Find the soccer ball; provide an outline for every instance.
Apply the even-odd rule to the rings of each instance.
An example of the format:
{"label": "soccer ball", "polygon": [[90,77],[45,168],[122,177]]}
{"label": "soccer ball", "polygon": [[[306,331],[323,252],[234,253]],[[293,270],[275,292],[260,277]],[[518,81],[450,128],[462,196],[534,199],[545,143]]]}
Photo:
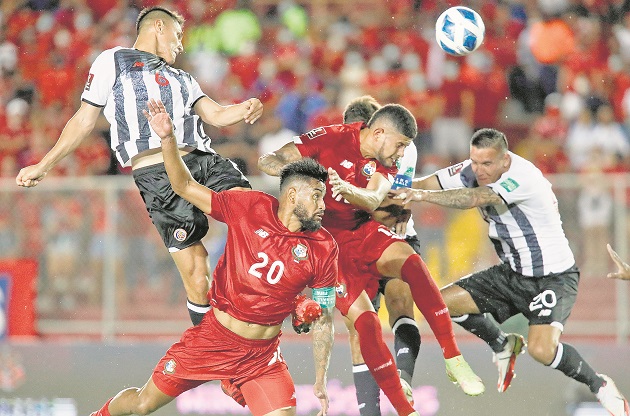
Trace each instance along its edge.
{"label": "soccer ball", "polygon": [[483,41],[485,32],[485,26],[479,14],[473,10],[469,8],[461,6],[455,6],[444,11],[437,20],[436,25],[436,38],[437,42],[442,49],[449,54],[456,56],[461,56],[466,55],[477,49]]}

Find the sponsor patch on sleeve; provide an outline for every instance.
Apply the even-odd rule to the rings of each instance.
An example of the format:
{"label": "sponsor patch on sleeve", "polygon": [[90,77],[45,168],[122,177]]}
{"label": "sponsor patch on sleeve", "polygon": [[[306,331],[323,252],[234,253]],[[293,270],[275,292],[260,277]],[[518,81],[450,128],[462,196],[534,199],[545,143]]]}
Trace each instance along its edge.
{"label": "sponsor patch on sleeve", "polygon": [[463,162],[455,165],[451,166],[448,168],[448,172],[451,177],[456,175],[461,172],[461,171],[463,167]]}
{"label": "sponsor patch on sleeve", "polygon": [[510,178],[509,178],[499,184],[508,192],[512,192],[520,186],[514,179]]}
{"label": "sponsor patch on sleeve", "polygon": [[318,127],[314,129],[313,129],[306,133],[306,136],[311,140],[317,137],[321,136],[325,134],[325,128],[323,127]]}

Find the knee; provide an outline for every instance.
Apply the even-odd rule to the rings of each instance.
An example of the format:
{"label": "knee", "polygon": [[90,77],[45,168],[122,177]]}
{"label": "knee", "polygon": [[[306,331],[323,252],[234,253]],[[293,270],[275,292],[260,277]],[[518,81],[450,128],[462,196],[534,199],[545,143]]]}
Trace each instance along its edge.
{"label": "knee", "polygon": [[545,365],[548,365],[552,363],[555,357],[558,345],[556,342],[550,341],[545,341],[529,340],[527,348],[529,355],[537,361]]}
{"label": "knee", "polygon": [[385,292],[385,302],[390,318],[396,319],[401,316],[408,316],[413,317],[413,299],[410,292],[408,284],[405,283],[399,280],[388,282]]}
{"label": "knee", "polygon": [[158,407],[153,402],[150,397],[142,397],[145,395],[140,394],[141,389],[138,389],[138,396],[135,408],[132,412],[138,415],[143,416],[148,415],[154,412]]}

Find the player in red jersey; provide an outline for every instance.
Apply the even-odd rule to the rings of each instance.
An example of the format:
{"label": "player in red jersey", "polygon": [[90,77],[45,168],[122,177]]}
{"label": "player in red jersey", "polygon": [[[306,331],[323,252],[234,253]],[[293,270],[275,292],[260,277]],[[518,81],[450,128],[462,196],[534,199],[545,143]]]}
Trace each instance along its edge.
{"label": "player in red jersey", "polygon": [[282,321],[293,312],[295,296],[308,286],[313,288],[313,298],[323,309],[322,315],[312,326],[316,378],[313,390],[321,403],[320,415],[327,414],[328,398],[325,384],[333,340],[332,308],[335,304],[335,288],[337,280],[338,247],[331,235],[321,227],[325,206],[323,199],[327,174],[326,169],[311,159],[288,165],[281,175],[279,199],[258,191],[229,190],[217,193],[195,181],[178,153],[171,120],[161,102],[150,100],[146,115],[152,128],[161,138],[165,167],[174,192],[214,218],[227,224],[228,230],[225,252],[215,269],[209,297],[212,310],[204,316],[201,324],[185,331],[181,339],[170,348],[154,369],[152,376],[142,388],[125,388],[92,416],[148,414],[170,402],[178,395],[210,380],[225,380],[238,389],[253,415],[296,415],[295,388],[279,348]]}
{"label": "player in red jersey", "polygon": [[455,341],[452,325],[447,308],[438,289],[421,257],[402,239],[369,216],[384,202],[391,187],[396,170],[395,164],[417,133],[415,118],[402,105],[388,104],[376,111],[367,123],[357,123],[320,127],[300,136],[276,151],[260,157],[259,168],[267,174],[277,175],[286,164],[307,157],[312,157],[328,168],[331,190],[325,197],[328,211],[323,223],[338,242],[340,249],[339,264],[341,287],[338,291],[337,307],[353,321],[359,335],[362,355],[382,390],[387,394],[383,384],[392,378],[398,378],[394,368],[386,374],[377,365],[388,353],[375,347],[372,336],[380,326],[375,323],[368,327],[365,322],[378,320],[371,305],[367,309],[361,301],[363,291],[374,296],[380,276],[402,279],[409,284],[414,301],[429,324],[443,350],[448,376],[470,395],[480,395],[486,388],[462,357]]}

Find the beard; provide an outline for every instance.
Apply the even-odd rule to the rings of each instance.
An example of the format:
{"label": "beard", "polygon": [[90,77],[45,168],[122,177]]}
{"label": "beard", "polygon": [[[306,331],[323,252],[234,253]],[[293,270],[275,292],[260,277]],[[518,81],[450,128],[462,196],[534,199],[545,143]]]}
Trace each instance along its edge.
{"label": "beard", "polygon": [[309,231],[313,232],[319,230],[321,227],[321,220],[314,215],[309,217],[306,208],[302,204],[298,204],[294,209],[294,213],[300,222],[302,231]]}

